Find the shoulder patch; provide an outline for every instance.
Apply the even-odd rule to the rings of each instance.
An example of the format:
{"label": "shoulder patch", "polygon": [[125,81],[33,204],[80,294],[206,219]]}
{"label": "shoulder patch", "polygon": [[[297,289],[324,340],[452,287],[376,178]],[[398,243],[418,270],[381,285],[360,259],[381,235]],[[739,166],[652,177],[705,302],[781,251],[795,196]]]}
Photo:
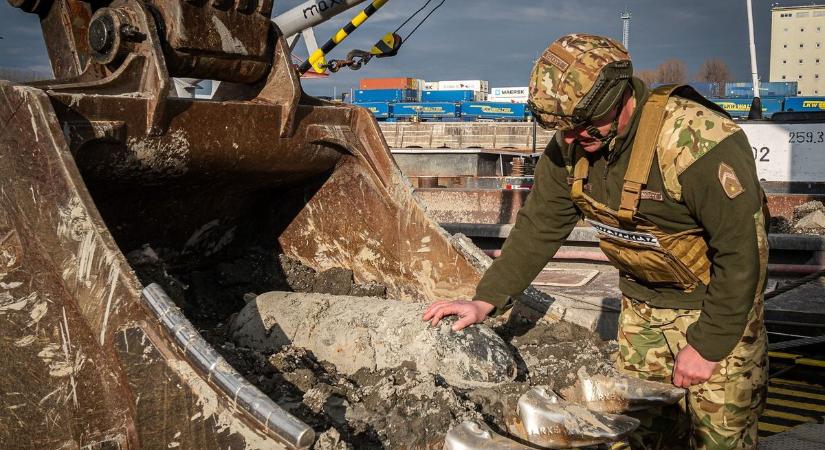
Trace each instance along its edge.
{"label": "shoulder patch", "polygon": [[718,171],[718,178],[727,196],[731,199],[733,199],[742,194],[744,190],[733,168],[724,163],[720,163]]}
{"label": "shoulder patch", "polygon": [[710,151],[720,142],[741,129],[731,119],[703,105],[687,99],[674,96],[668,100],[665,117],[657,142],[657,157],[666,191],[669,196],[677,201],[681,201],[681,185],[677,177],[696,161]]}

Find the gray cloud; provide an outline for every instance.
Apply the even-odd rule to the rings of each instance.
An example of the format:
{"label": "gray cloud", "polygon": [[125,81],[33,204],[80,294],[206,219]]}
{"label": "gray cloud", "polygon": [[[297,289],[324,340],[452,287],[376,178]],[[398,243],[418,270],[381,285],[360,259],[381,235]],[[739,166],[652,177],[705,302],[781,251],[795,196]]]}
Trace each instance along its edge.
{"label": "gray cloud", "polygon": [[[696,0],[689,2],[670,0],[502,0],[447,0],[443,8],[427,22],[394,58],[375,60],[359,72],[345,71],[323,80],[305,80],[306,91],[318,95],[328,95],[355,87],[361,77],[404,76],[434,80],[443,79],[488,79],[493,86],[526,85],[532,63],[548,43],[560,35],[571,32],[589,32],[621,39],[619,12],[628,6],[632,11],[630,50],[638,69],[654,68],[668,58],[683,58],[692,74],[706,58],[715,57],[725,59],[737,80],[750,80],[750,68],[745,0]],[[36,16],[23,13],[0,1],[0,66],[48,72],[49,64]],[[391,31],[411,13],[423,4],[424,0],[394,0],[386,6],[332,53],[332,58],[342,58],[352,48],[368,49],[385,33]],[[767,81],[769,71],[770,21],[770,0],[753,0],[756,22],[759,74]],[[325,41],[357,11],[357,7],[350,12],[317,28],[315,33],[320,43]],[[300,0],[276,1],[276,14],[298,4]],[[784,6],[811,3],[807,1],[779,1]]]}

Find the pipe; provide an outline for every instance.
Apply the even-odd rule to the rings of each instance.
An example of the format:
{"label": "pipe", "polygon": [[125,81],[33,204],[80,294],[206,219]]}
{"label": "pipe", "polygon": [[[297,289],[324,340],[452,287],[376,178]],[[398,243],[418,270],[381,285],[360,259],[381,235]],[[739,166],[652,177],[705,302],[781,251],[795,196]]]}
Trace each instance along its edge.
{"label": "pipe", "polygon": [[[804,275],[813,274],[825,270],[825,265],[780,264],[768,264],[768,270],[770,274],[789,274]],[[572,259],[599,262],[610,262],[606,255],[599,251],[573,250],[559,250],[553,257],[553,259],[566,260]],[[485,249],[484,253],[493,258],[501,257],[502,249]]]}
{"label": "pipe", "polygon": [[752,0],[747,0],[748,23],[749,29],[749,39],[751,62],[752,78],[754,98],[760,97],[760,91],[757,67],[756,51],[754,33],[754,28],[752,6]]}
{"label": "pipe", "polygon": [[[582,260],[602,262],[609,262],[609,259],[602,252],[598,251],[574,250],[559,250],[553,257],[553,259],[569,260],[573,259],[578,260]],[[501,249],[487,249],[483,252],[492,258],[500,257],[502,252]]]}
{"label": "pipe", "polygon": [[825,265],[814,265],[792,264],[769,264],[768,269],[769,273],[778,274],[805,274],[803,275],[813,274],[825,270]]}
{"label": "pipe", "polygon": [[325,22],[335,16],[346,11],[355,6],[362,3],[367,0],[339,0],[335,1],[323,0],[309,0],[272,19],[279,28],[286,39],[305,30]]}

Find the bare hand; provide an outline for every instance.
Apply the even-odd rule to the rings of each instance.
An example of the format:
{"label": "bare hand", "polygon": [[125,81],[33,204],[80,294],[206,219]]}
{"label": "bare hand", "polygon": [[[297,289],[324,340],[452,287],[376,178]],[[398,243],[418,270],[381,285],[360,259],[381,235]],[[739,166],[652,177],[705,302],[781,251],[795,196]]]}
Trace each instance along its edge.
{"label": "bare hand", "polygon": [[717,362],[709,361],[703,358],[691,345],[688,345],[677,354],[673,372],[673,384],[678,387],[687,388],[693,385],[699,384],[708,380],[714,372],[718,364]]}
{"label": "bare hand", "polygon": [[441,319],[447,316],[456,315],[460,318],[452,326],[452,331],[458,331],[468,326],[482,322],[495,307],[491,304],[483,301],[475,300],[477,301],[455,300],[453,301],[443,300],[432,303],[423,314],[423,321],[431,321],[431,326],[437,326]]}

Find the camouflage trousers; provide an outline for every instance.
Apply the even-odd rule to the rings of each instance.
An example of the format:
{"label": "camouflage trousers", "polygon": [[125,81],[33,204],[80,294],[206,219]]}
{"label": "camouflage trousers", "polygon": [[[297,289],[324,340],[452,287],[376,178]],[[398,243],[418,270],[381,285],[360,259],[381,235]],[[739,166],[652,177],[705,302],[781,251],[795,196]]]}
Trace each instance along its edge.
{"label": "camouflage trousers", "polygon": [[[711,378],[706,382],[690,387],[686,396],[678,405],[632,414],[643,422],[630,440],[631,447],[645,449],[755,449],[757,445],[757,430],[758,418],[764,408],[767,392],[767,338],[764,324],[763,303],[760,297],[751,310],[743,336],[730,355],[720,362]],[[652,308],[644,303],[624,297],[622,303],[618,334],[619,352],[616,364],[618,369],[625,374],[648,380],[670,383],[676,354],[687,345],[686,336],[687,328],[699,318],[700,310]]]}

